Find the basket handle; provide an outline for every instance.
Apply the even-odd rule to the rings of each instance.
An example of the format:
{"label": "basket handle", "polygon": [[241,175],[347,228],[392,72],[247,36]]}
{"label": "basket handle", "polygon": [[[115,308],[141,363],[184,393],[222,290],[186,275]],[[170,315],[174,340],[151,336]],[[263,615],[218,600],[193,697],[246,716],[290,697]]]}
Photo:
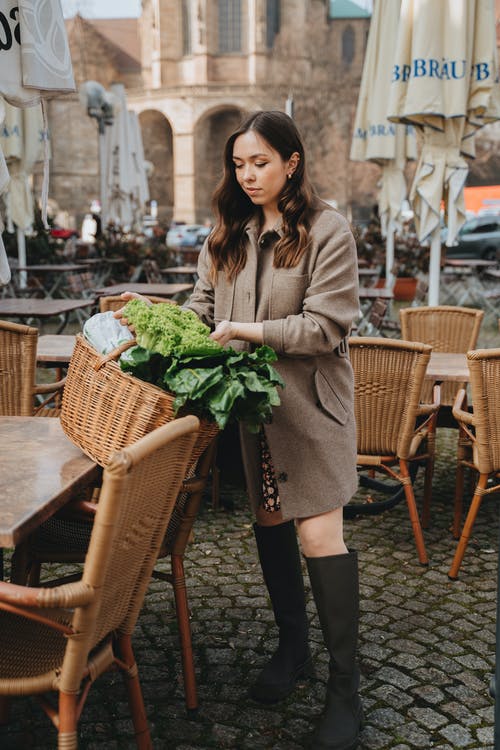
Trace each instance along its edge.
{"label": "basket handle", "polygon": [[116,361],[120,356],[123,352],[136,345],[137,345],[137,341],[135,339],[131,339],[122,343],[122,344],[110,352],[106,354],[101,356],[98,360],[93,366],[93,370],[99,371],[107,362],[112,361]]}

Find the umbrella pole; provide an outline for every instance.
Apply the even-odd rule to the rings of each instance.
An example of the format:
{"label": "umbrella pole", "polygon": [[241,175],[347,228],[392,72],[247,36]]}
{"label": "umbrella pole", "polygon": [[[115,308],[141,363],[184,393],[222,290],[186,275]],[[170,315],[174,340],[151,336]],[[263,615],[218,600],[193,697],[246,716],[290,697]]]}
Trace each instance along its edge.
{"label": "umbrella pole", "polygon": [[[20,267],[26,266],[26,247],[25,236],[24,232],[20,227],[16,227],[17,240],[18,250],[18,257]],[[25,289],[27,286],[27,271],[21,271],[19,275],[19,285],[21,289]]]}
{"label": "umbrella pole", "polygon": [[395,246],[395,227],[394,222],[390,220],[387,228],[386,245],[386,287],[390,289],[393,287],[394,279],[393,271],[395,259],[394,244]]}
{"label": "umbrella pole", "polygon": [[101,211],[100,216],[102,229],[104,229],[107,222],[107,207],[106,184],[106,137],[103,125],[102,133],[100,128],[99,131],[99,158],[100,180],[100,193]]}
{"label": "umbrella pole", "polygon": [[430,250],[429,273],[429,280],[428,303],[429,306],[435,306],[439,304],[440,264],[441,266],[441,245],[440,228],[438,227],[432,236]]}

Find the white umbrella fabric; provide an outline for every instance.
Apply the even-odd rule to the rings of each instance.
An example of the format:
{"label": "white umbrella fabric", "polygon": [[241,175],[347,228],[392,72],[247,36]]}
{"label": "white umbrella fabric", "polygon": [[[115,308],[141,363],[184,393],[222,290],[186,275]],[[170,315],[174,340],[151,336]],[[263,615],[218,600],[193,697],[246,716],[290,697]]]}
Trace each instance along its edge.
{"label": "white umbrella fabric", "polygon": [[387,118],[387,101],[389,96],[391,76],[395,52],[401,0],[376,0],[370,27],[356,112],[350,156],[351,160],[375,162],[383,168],[378,202],[383,236],[386,236],[386,279],[389,284],[392,280],[391,273],[394,261],[394,232],[400,227],[402,206],[407,194],[404,168],[407,159],[415,159],[417,155],[415,134],[412,127],[389,122]]}
{"label": "white umbrella fabric", "polygon": [[114,123],[106,130],[106,149],[105,168],[107,172],[107,217],[124,228],[128,228],[140,220],[146,200],[150,199],[145,169],[142,139],[137,115],[127,110],[126,90],[122,84],[112,84],[110,88],[114,98]]}
{"label": "white umbrella fabric", "polygon": [[496,102],[497,55],[496,48],[494,2],[488,0],[402,0],[387,117],[393,122],[414,124],[421,134],[422,148],[410,196],[420,242],[431,240],[429,279],[429,305],[438,304],[440,265],[440,202],[444,200],[447,228],[447,245],[453,244],[458,231],[465,220],[463,190],[468,170],[464,155],[473,155],[473,137],[478,127],[500,117]]}
{"label": "white umbrella fabric", "polygon": [[[9,104],[20,107],[31,107],[50,97],[75,90],[70,53],[61,6],[59,0],[20,0],[15,4],[10,0],[0,0],[0,12],[2,16],[2,44],[0,48],[0,94]],[[45,139],[46,146],[42,195],[42,215],[46,223],[46,209],[48,194],[48,145]],[[4,157],[0,152],[0,195],[8,187],[8,180],[5,176],[6,167]],[[1,270],[5,265],[5,250],[0,236],[0,279],[1,283],[7,283],[5,274]],[[0,102],[0,126],[6,115],[4,104]],[[44,130],[47,131],[46,117],[44,112]],[[0,232],[2,227],[0,219]]]}

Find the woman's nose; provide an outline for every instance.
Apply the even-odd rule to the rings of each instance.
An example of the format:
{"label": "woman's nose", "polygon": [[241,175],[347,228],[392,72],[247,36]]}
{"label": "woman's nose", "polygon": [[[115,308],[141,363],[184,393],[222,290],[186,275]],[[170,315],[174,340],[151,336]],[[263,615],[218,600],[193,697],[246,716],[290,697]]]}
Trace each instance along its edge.
{"label": "woman's nose", "polygon": [[252,167],[252,165],[246,165],[244,168],[243,176],[245,181],[250,181],[254,179],[254,171]]}

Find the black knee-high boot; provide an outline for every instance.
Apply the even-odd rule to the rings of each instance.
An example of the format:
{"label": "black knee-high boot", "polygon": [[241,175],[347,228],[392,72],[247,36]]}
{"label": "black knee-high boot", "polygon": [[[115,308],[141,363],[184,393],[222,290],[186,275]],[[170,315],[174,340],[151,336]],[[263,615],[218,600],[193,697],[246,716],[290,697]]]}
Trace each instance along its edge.
{"label": "black knee-high boot", "polygon": [[362,718],[362,705],[358,694],[359,680],[359,673],[356,663],[356,653],[359,617],[359,589],[357,555],[354,550],[345,554],[307,559],[308,572],[322,630],[325,644],[330,654],[329,676],[324,710],[311,747],[315,750],[352,750],[357,747]]}
{"label": "black knee-high boot", "polygon": [[292,692],[298,679],[302,676],[312,676],[314,672],[308,641],[308,622],[305,605],[305,597],[301,562],[294,522],[290,521],[279,525],[265,527],[254,524],[254,531],[262,570],[273,608],[276,623],[279,629],[279,643],[278,648],[249,691],[254,699],[264,703],[273,703],[283,699]]}

